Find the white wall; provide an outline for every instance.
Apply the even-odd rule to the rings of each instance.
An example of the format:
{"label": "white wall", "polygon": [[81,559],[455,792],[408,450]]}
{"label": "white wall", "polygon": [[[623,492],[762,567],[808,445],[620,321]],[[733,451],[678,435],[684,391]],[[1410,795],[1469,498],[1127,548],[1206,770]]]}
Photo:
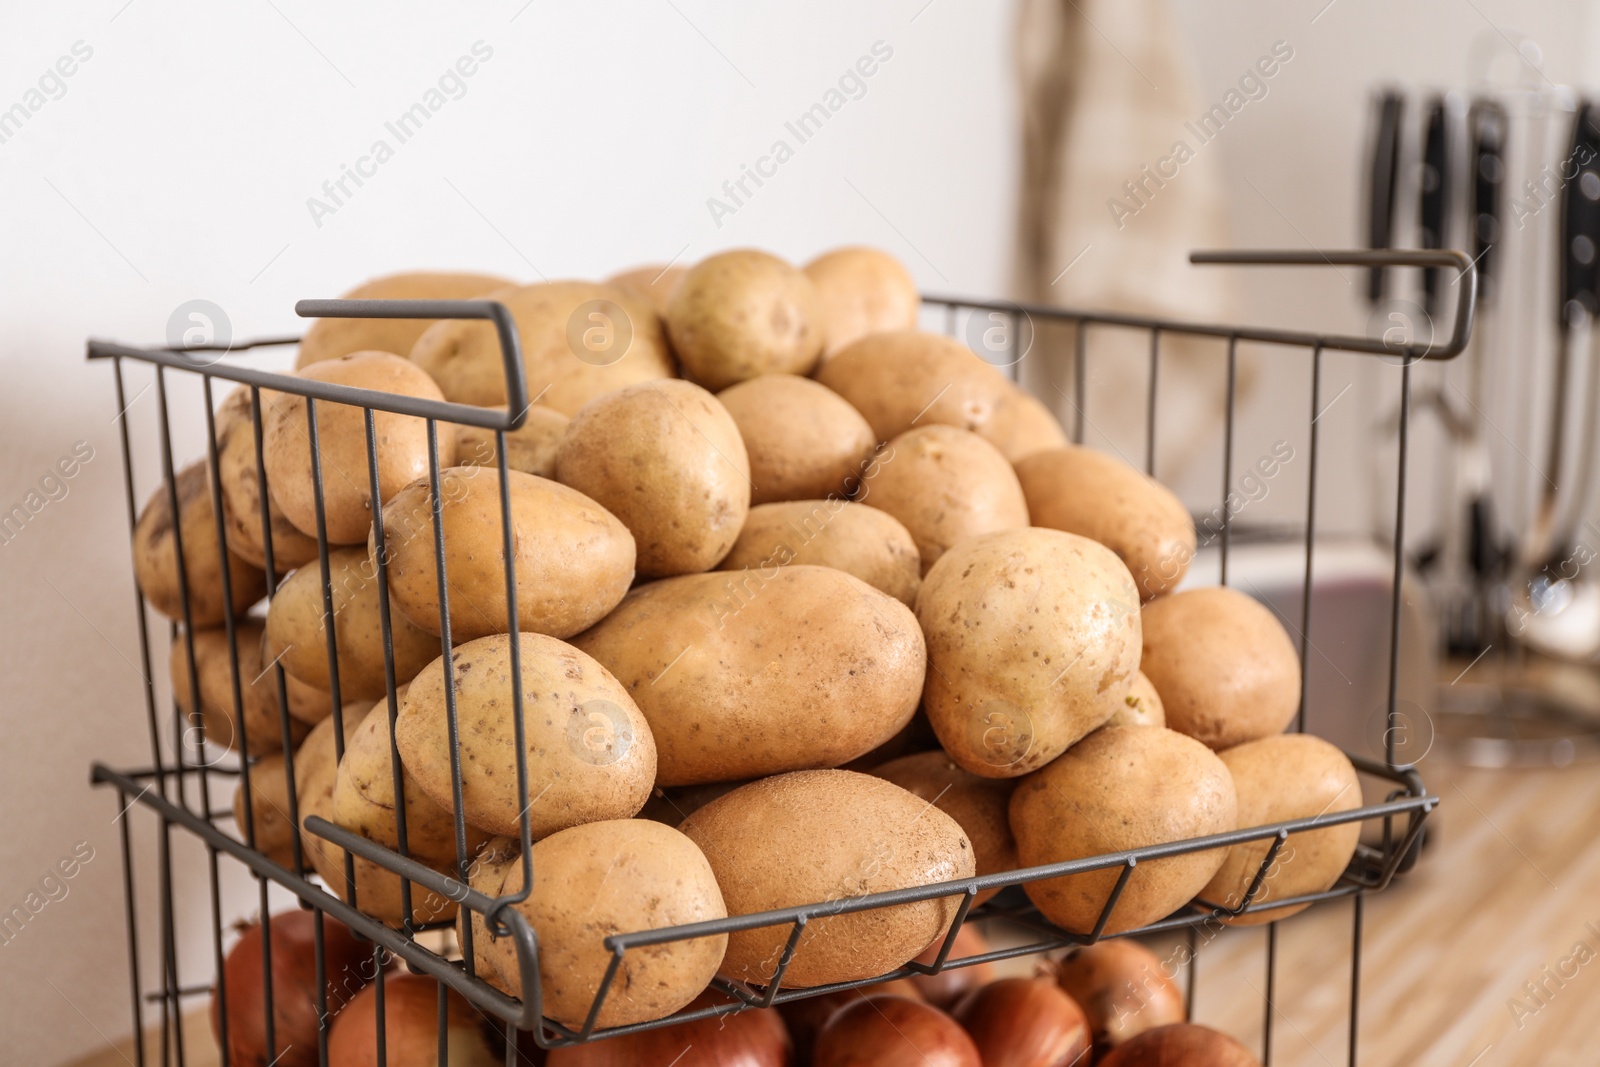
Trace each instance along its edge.
{"label": "white wall", "polygon": [[[46,1064],[90,1050],[128,1026],[114,801],[85,785],[91,758],[129,766],[147,761],[111,371],[82,361],[85,336],[159,342],[172,309],[197,296],[225,308],[236,336],[295,330],[294,299],[334,294],[370,274],[408,266],[479,268],[523,278],[600,275],[637,261],[697,257],[730,244],[760,244],[796,259],[845,240],[878,243],[898,253],[926,288],[1000,296],[1007,291],[1015,161],[1009,6],[947,0],[791,5],[652,0],[601,6],[506,0],[469,6],[98,0],[84,5],[9,5],[0,17],[0,109],[8,107],[80,40],[93,54],[0,150],[0,360],[0,510],[20,501],[81,440],[95,455],[0,553],[0,674],[6,730],[0,748],[0,909],[10,909],[81,840],[95,851],[69,888],[0,953],[0,995],[9,1060]],[[1298,57],[1223,142],[1237,245],[1342,246],[1355,240],[1359,123],[1371,81],[1456,82],[1471,42],[1494,39],[1483,15],[1537,36],[1556,80],[1583,76],[1594,26],[1587,3],[1340,0],[1311,23],[1325,0],[1176,2],[1205,94],[1219,93],[1278,37],[1293,41]],[[855,99],[719,229],[705,203],[880,40],[894,52]],[[440,112],[335,213],[315,224],[305,204],[480,39],[494,53]],[[1337,277],[1258,277],[1246,297],[1250,318],[1358,329],[1365,313]],[[204,870],[188,855],[181,899],[186,981],[209,978]],[[153,391],[130,407],[141,499],[154,484]],[[173,391],[180,458],[200,454],[199,412],[191,393]],[[1302,403],[1305,377],[1270,374],[1259,404]],[[151,918],[152,852],[144,834],[142,917]],[[1355,404],[1329,416],[1346,437],[1360,431]],[[254,900],[235,889],[224,919],[249,914]],[[1327,396],[1352,376],[1348,361],[1332,361]]]}

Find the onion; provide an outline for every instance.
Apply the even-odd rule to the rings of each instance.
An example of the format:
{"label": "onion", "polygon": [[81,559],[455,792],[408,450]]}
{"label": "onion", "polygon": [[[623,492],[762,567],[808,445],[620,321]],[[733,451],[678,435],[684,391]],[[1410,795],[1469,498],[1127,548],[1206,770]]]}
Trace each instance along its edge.
{"label": "onion", "polygon": [[984,1067],[977,1049],[969,1035],[949,1015],[925,1003],[892,995],[866,997],[842,1008],[828,1021],[817,1038],[813,1067]]}
{"label": "onion", "polygon": [[[398,973],[383,982],[385,1058],[386,1067],[435,1067],[439,1062],[438,1005],[440,984],[432,977]],[[329,1037],[329,1063],[341,1067],[378,1067],[377,1026],[377,987],[374,983],[361,991],[338,1017]],[[449,1067],[496,1067],[501,1062],[487,1018],[452,989],[447,993],[446,1032]]]}
{"label": "onion", "polygon": [[[983,963],[975,965],[944,970],[936,975],[913,975],[911,980],[925,999],[931,1004],[947,1010],[967,992],[993,980],[997,975],[993,963]],[[990,951],[990,946],[984,937],[971,925],[963,925],[957,934],[948,959],[952,961]],[[942,935],[917,958],[917,962],[932,966],[943,943]]]}
{"label": "onion", "polygon": [[[791,1043],[784,1022],[775,1009],[748,1009],[742,1012],[652,1029],[549,1051],[545,1067],[753,1067],[787,1067],[791,1062]],[[728,996],[708,989],[687,1007],[689,1011],[730,1002]]]}
{"label": "onion", "polygon": [[968,1032],[980,1053],[984,1067],[1068,1067],[1083,1060],[1090,1047],[1089,1025],[1080,1007],[1049,979],[1016,977],[997,980],[964,996],[952,1013]]}
{"label": "onion", "polygon": [[1080,1005],[1087,1017],[1097,1055],[1145,1031],[1185,1020],[1186,1015],[1182,993],[1167,974],[1167,966],[1152,952],[1134,940],[1114,939],[1080,947],[1061,961],[1056,970],[1057,984]]}
{"label": "onion", "polygon": [[[315,912],[293,909],[270,917],[274,1049],[267,1048],[266,1019],[261,924],[249,924],[223,962],[227,1006],[228,1062],[236,1067],[317,1067],[319,1023],[315,954]],[[327,1012],[332,1017],[377,973],[372,946],[359,942],[345,925],[323,915]],[[213,1033],[221,1041],[221,999],[213,989],[210,1014]]]}
{"label": "onion", "polygon": [[1204,1026],[1187,1023],[1177,1023],[1148,1030],[1131,1038],[1098,1062],[1101,1067],[1167,1067],[1178,1063],[1188,1067],[1260,1067],[1260,1061],[1233,1038]]}
{"label": "onion", "polygon": [[872,995],[886,994],[922,1000],[922,995],[910,977],[841,991],[797,999],[780,1005],[778,1009],[787,1025],[794,1045],[796,1063],[810,1064],[817,1035],[832,1016],[845,1005]]}

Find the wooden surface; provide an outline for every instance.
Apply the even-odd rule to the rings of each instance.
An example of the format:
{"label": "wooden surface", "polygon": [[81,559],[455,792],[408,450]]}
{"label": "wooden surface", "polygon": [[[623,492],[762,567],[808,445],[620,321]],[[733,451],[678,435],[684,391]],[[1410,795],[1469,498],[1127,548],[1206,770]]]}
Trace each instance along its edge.
{"label": "wooden surface", "polygon": [[[1593,765],[1534,771],[1465,770],[1431,754],[1419,768],[1443,805],[1430,819],[1432,841],[1416,871],[1365,905],[1359,1063],[1375,1067],[1589,1067],[1600,1062],[1600,767]],[[1272,1063],[1286,1067],[1342,1067],[1346,1062],[1352,904],[1335,901],[1279,924]],[[1197,1020],[1228,1031],[1254,1049],[1261,1049],[1266,984],[1263,928],[1225,931],[1200,950]],[[202,1011],[191,1028],[189,1065],[207,1067],[217,1062]],[[133,1060],[125,1044],[73,1067],[124,1067]],[[1595,954],[1585,965],[1572,958],[1579,941]],[[1547,991],[1530,998],[1524,982],[1543,983]]]}

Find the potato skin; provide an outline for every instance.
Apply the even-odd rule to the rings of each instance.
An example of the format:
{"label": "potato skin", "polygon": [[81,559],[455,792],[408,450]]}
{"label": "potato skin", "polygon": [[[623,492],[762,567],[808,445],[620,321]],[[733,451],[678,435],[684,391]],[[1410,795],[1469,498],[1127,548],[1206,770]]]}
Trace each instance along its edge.
{"label": "potato skin", "polygon": [[801,565],[727,574],[684,576],[637,587],[606,619],[573,641],[611,671],[633,696],[649,723],[659,752],[658,785],[672,786],[734,780],[798,769],[836,766],[871,750],[902,729],[916,710],[926,664],[923,636],[908,608],[842,571]]}
{"label": "potato skin", "polygon": [[[226,616],[222,577],[223,560],[206,463],[202,460],[177,471],[174,480],[179,516],[178,530],[183,543],[184,571],[188,594],[189,624],[199,628],[220,625]],[[183,587],[180,583],[174,527],[166,484],[161,484],[149,498],[139,516],[134,532],[134,569],[138,587],[153,608],[171,620],[185,622]],[[241,616],[266,593],[264,572],[234,551],[227,550],[232,612]]]}
{"label": "potato skin", "polygon": [[927,575],[918,596],[916,612],[927,639],[930,666],[923,705],[944,749],[965,769],[982,777],[1017,777],[1042,767],[1110,718],[1127,693],[1139,666],[1140,624],[1137,596],[1125,566],[1108,549],[1087,539],[1057,531],[1029,528],[971,538],[945,554]]}
{"label": "potato skin", "polygon": [[1110,547],[1128,566],[1146,602],[1171,591],[1180,584],[1196,551],[1196,530],[1187,509],[1169,489],[1117,458],[1092,449],[1068,445],[1035,453],[1016,463],[1016,471],[1034,524],[1083,535]]}
{"label": "potato skin", "polygon": [[[1233,778],[1238,796],[1238,824],[1242,828],[1351,811],[1362,805],[1362,792],[1357,773],[1346,756],[1332,744],[1309,734],[1288,734],[1248,742],[1218,753]],[[1359,842],[1361,823],[1351,822],[1289,835],[1252,902],[1258,904],[1319,892],[1330,888],[1344,872]],[[1228,909],[1240,906],[1273,841],[1269,838],[1230,847],[1222,866],[1199,895]],[[1231,925],[1253,925],[1285,919],[1309,906],[1305,904],[1222,918]]]}
{"label": "potato skin", "polygon": [[[1015,870],[1018,866],[1016,844],[1009,823],[1009,801],[1015,784],[1013,780],[978,777],[964,770],[943,751],[928,751],[904,756],[885,763],[870,772],[920,797],[948,815],[958,823],[973,845],[976,875],[983,875]],[[974,906],[980,905],[997,894],[999,889],[981,891],[974,899]]]}
{"label": "potato skin", "polygon": [[[242,728],[234,707],[232,662],[225,627],[194,631],[193,640],[195,664],[200,693],[199,711],[207,742],[232,751],[247,749],[250,756],[262,756],[281,751],[283,735],[275,671],[264,669],[261,654],[262,623],[254,620],[239,620],[235,626],[239,671],[240,705],[243,711]],[[188,636],[180,631],[171,645],[169,664],[173,698],[187,724],[194,707],[190,681]],[[307,731],[305,724],[293,717],[290,724],[292,742],[298,743]],[[296,712],[291,700],[291,717]]]}
{"label": "potato skin", "polygon": [[709,571],[728,553],[744,523],[750,500],[749,461],[736,424],[716,397],[687,381],[660,381],[623,388],[594,400],[572,419],[557,451],[556,479],[599,503],[626,526],[636,541],[638,574],[650,578]]}
{"label": "potato skin", "polygon": [[[597,503],[565,485],[517,471],[508,471],[519,629],[565,638],[597,622],[623,598],[634,578],[634,538],[625,526]],[[499,469],[458,466],[441,471],[439,485],[452,642],[458,642],[510,631]],[[384,507],[385,554],[388,560],[388,585],[394,606],[417,628],[438,634],[441,627],[431,482],[424,477],[397,492]],[[375,530],[368,544],[372,560],[378,560]]]}
{"label": "potato skin", "polygon": [[1013,388],[1007,424],[997,427],[991,439],[1013,465],[1036,453],[1069,445],[1069,439],[1063,426],[1048,406],[1035,396],[1019,388]]}
{"label": "potato skin", "polygon": [[[332,544],[359,544],[365,542],[373,520],[364,409],[343,404],[323,403],[316,405],[327,540]],[[263,409],[263,457],[271,494],[291,523],[311,538],[317,535],[314,480],[305,397],[277,393]],[[359,352],[310,365],[300,375],[309,379],[432,400],[444,399],[438,388],[426,374],[404,358],[384,352]],[[385,499],[428,471],[429,459],[425,419],[378,411],[373,413],[380,493]],[[438,423],[438,441],[440,466],[453,466],[456,452],[453,424]]]}
{"label": "potato skin", "polygon": [[1232,588],[1212,587],[1184,591],[1152,602],[1143,611],[1143,648],[1141,667],[1160,695],[1168,726],[1219,750],[1282,732],[1297,712],[1301,694],[1300,662],[1290,638],[1270,609]]}
{"label": "potato skin", "polygon": [[904,266],[889,253],[871,247],[849,246],[822,253],[802,268],[817,290],[827,337],[826,358],[859,338],[875,333],[915,329],[922,299],[915,282]]}
{"label": "potato skin", "polygon": [[[314,363],[338,358],[353,352],[375,350],[406,356],[419,336],[437,320],[321,318],[313,322],[302,339],[296,358],[296,369],[302,369]],[[510,285],[509,281],[498,276],[461,272],[403,272],[374,278],[342,294],[341,299],[475,299]]]}
{"label": "potato skin", "polygon": [[1025,500],[1013,470],[996,448],[973,433],[943,425],[927,425],[897,436],[877,457],[865,479],[858,500],[895,516],[911,533],[919,549],[924,575],[943,553],[968,538],[997,531],[1028,527],[1029,518]]}
{"label": "potato skin", "polygon": [[[259,569],[265,568],[264,540],[261,527],[259,466],[257,459],[249,389],[240,386],[224,401],[215,418],[219,480],[222,492],[225,536],[229,549]],[[284,573],[318,558],[317,541],[290,523],[268,489],[269,529],[273,547],[273,564],[277,573]],[[267,421],[267,412],[271,397],[282,398],[283,394],[263,393],[261,398],[263,432]]]}
{"label": "potato skin", "polygon": [[[533,844],[534,886],[528,899],[515,905],[540,935],[539,965],[545,1015],[571,1028],[581,1027],[613,955],[602,944],[605,936],[724,918],[728,914],[713,869],[700,847],[676,829],[649,820],[626,819],[589,823],[564,830]],[[602,1028],[661,1018],[687,1005],[710,983],[723,959],[727,935],[716,935],[626,952],[597,1021]],[[514,943],[510,937],[488,941],[483,952],[509,986],[520,987]],[[524,887],[521,862],[507,863],[501,892],[514,894]]]}
{"label": "potato skin", "polygon": [[[622,685],[583,651],[551,637],[528,633],[520,634],[528,794],[520,795],[516,773],[514,704],[509,684],[511,643],[508,634],[493,635],[462,644],[452,651],[452,671],[458,720],[465,821],[495,834],[520,834],[519,812],[526,806],[535,839],[578,824],[633,817],[648,799],[656,771],[656,745],[648,723]],[[396,723],[395,736],[404,767],[421,788],[447,812],[454,812],[443,657],[438,658],[413,679]]]}
{"label": "potato skin", "polygon": [[738,427],[749,458],[752,505],[781,501],[848,496],[879,443],[864,419],[841,397],[810,379],[784,374],[768,374],[745,380],[720,392],[717,396]]}
{"label": "potato skin", "polygon": [[[1095,732],[1044,768],[1020,781],[1011,799],[1010,818],[1022,866],[1035,866],[1231,831],[1237,827],[1237,800],[1233,781],[1222,761],[1199,743],[1165,728],[1113,726]],[[1222,864],[1226,850],[1214,849],[1141,862],[1133,871],[1104,931],[1109,935],[1129,930],[1162,918],[1197,895]],[[1023,887],[1046,918],[1071,932],[1091,932],[1122,870],[1113,868],[1033,882]]]}
{"label": "potato skin", "polygon": [[717,569],[727,571],[751,569],[764,572],[773,567],[797,564],[827,566],[846,572],[911,607],[921,583],[921,559],[912,536],[899,521],[885,511],[838,498],[764,504],[752,507],[737,541]]}
{"label": "potato skin", "polygon": [[937,424],[968,430],[998,444],[1014,432],[1009,427],[1017,389],[1003,376],[955,338],[922,331],[906,330],[869,335],[839,350],[817,369],[816,379],[846,399],[866,418],[879,440],[890,440],[917,426]]}
{"label": "potato skin", "polygon": [[[512,314],[518,331],[530,401],[571,416],[594,397],[628,385],[674,376],[674,366],[655,310],[615,287],[582,281],[557,281],[510,287],[487,294],[485,298],[502,302]],[[497,408],[507,403],[504,363],[496,331],[488,321],[441,321],[424,332],[409,352],[412,361],[431,375],[449,401]]]}
{"label": "potato skin", "polygon": [[[332,594],[341,701],[376,699],[386,694],[385,659],[376,569],[364,548],[346,547],[329,551],[329,581]],[[316,690],[332,689],[327,656],[320,564],[308,564],[289,575],[279,587],[268,610],[263,647],[266,662],[278,661],[288,674]],[[413,625],[401,611],[389,611],[396,685],[407,682],[440,653],[439,638]]]}
{"label": "potato skin", "polygon": [[[743,786],[697,809],[682,825],[682,832],[701,847],[716,873],[730,915],[738,915],[971,877],[974,872],[973,846],[957,822],[926,801],[883,779],[844,770],[813,770],[783,774]],[[948,928],[960,901],[960,895],[888,908],[813,918],[804,930],[783,981],[786,987],[805,987],[865,978],[894,969],[913,959]],[[791,929],[787,924],[731,933],[720,973],[728,978],[763,984],[770,979]]]}
{"label": "potato skin", "polygon": [[[567,416],[551,408],[533,405],[525,414],[525,422],[519,429],[506,433],[508,469],[549,479],[554,479],[556,449],[569,421]],[[472,426],[458,425],[456,429],[457,447],[457,463],[463,466],[498,467],[498,455],[495,431]]]}
{"label": "potato skin", "polygon": [[660,315],[664,316],[670,296],[681,279],[689,270],[688,266],[667,264],[649,264],[620,272],[607,279],[606,284],[618,289],[641,303],[653,308]]}
{"label": "potato skin", "polygon": [[1143,726],[1166,726],[1165,716],[1160,697],[1146,675],[1140,670],[1135,676],[1127,694],[1106,725]]}
{"label": "potato skin", "polygon": [[665,316],[669,336],[687,377],[715,392],[764,373],[808,374],[818,361],[825,343],[823,313],[815,287],[804,273],[775,256],[755,250],[743,249],[717,253],[693,266],[679,281],[668,300]]}

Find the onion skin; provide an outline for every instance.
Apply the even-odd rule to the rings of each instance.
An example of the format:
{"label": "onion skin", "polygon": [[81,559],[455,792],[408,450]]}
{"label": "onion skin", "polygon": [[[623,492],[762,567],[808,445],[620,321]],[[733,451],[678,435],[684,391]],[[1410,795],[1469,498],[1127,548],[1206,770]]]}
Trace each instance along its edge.
{"label": "onion skin", "polygon": [[953,1016],[967,1030],[980,1054],[984,1067],[1069,1067],[1084,1060],[1090,1048],[1090,1030],[1082,1009],[1050,979],[1017,977],[998,980],[966,994],[954,1009]]}
{"label": "onion skin", "polygon": [[[262,927],[259,923],[248,925],[223,962],[228,1008],[228,1062],[235,1067],[318,1067],[319,1021],[316,987],[315,942],[315,912],[294,909],[270,917],[275,1050],[266,1049],[266,999],[263,987]],[[359,942],[345,925],[323,915],[327,1012],[335,1016],[378,973],[371,945]],[[213,989],[210,1014],[213,1034],[221,1041],[221,999]]]}
{"label": "onion skin", "polygon": [[[436,1067],[438,1060],[438,999],[440,984],[432,977],[400,973],[384,981],[385,1067]],[[329,1063],[341,1067],[379,1067],[377,1043],[377,986],[372,984],[360,992],[337,1018],[329,1038]],[[452,990],[448,992],[446,1022],[450,1067],[497,1067],[503,1061],[490,1035],[490,1023],[462,997]]]}
{"label": "onion skin", "polygon": [[1260,1061],[1233,1038],[1204,1026],[1187,1023],[1177,1023],[1145,1031],[1131,1038],[1115,1049],[1103,1060],[1096,1060],[1099,1067],[1240,1067],[1260,1067]]}
{"label": "onion skin", "polygon": [[[739,1012],[551,1050],[545,1060],[546,1067],[750,1067],[790,1067],[794,1062],[791,1040],[782,1018],[775,1009],[749,1009]],[[694,1010],[730,1001],[720,992],[706,991],[684,1010]]]}
{"label": "onion skin", "polygon": [[[925,1000],[939,1008],[948,1010],[968,992],[989,983],[998,977],[993,963],[983,963],[975,965],[944,970],[936,975],[913,974],[910,979]],[[971,925],[963,925],[957,934],[948,959],[952,961],[989,952],[991,947],[984,937]],[[943,943],[942,935],[917,960],[920,964],[932,965]]]}
{"label": "onion skin", "polygon": [[1138,942],[1126,939],[1112,939],[1077,948],[1056,966],[1056,982],[1080,1006],[1088,1020],[1097,1057],[1146,1030],[1186,1021],[1184,998],[1176,983],[1168,977],[1162,960]]}
{"label": "onion skin", "polygon": [[813,1060],[814,1067],[985,1067],[971,1038],[953,1018],[926,1003],[891,995],[878,995],[858,1000],[835,1013],[819,1034]]}
{"label": "onion skin", "polygon": [[925,1000],[912,978],[903,978],[842,991],[794,1000],[780,1005],[778,1009],[788,1027],[795,1051],[795,1062],[802,1065],[811,1063],[817,1035],[832,1016],[847,1004],[869,996],[884,994],[904,997],[914,1000]]}

